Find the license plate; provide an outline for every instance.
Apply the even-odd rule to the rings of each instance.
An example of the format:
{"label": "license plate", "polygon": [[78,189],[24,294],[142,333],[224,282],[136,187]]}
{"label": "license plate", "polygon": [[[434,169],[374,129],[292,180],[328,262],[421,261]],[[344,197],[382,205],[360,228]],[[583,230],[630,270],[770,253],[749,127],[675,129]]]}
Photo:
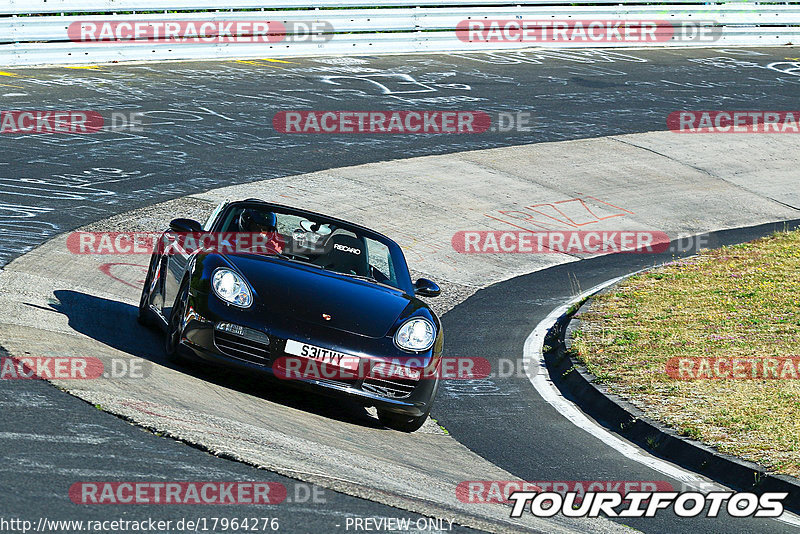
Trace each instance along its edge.
{"label": "license plate", "polygon": [[357,371],[359,367],[359,357],[320,347],[289,339],[286,344],[285,353],[303,358],[354,371]]}

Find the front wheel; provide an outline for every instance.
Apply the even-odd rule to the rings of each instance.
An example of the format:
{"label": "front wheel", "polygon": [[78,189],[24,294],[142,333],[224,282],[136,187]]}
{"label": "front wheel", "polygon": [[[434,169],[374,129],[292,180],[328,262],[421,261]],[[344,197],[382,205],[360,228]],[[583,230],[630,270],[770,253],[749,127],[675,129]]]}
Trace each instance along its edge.
{"label": "front wheel", "polygon": [[416,417],[399,414],[382,410],[378,410],[378,418],[383,425],[394,430],[405,432],[413,432],[421,428],[429,416],[430,410],[430,405],[427,410],[421,415]]}
{"label": "front wheel", "polygon": [[179,291],[172,309],[165,342],[165,352],[167,360],[173,363],[184,363],[185,359],[180,352],[180,342],[183,335],[184,319],[186,308],[186,302],[188,295],[188,285],[184,283],[184,287]]}

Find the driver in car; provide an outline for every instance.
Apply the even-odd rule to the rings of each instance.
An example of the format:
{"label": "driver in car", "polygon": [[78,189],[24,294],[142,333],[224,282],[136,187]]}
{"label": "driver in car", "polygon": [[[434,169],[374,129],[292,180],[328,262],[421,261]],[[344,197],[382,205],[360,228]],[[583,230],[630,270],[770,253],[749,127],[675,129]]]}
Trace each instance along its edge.
{"label": "driver in car", "polygon": [[[265,212],[253,209],[246,209],[241,214],[239,218],[238,225],[240,230],[244,235],[237,236],[237,239],[248,239],[250,251],[254,253],[276,254],[283,254],[285,246],[285,241],[281,235],[277,232],[277,217],[275,213],[271,212]],[[240,242],[241,246],[245,244]]]}

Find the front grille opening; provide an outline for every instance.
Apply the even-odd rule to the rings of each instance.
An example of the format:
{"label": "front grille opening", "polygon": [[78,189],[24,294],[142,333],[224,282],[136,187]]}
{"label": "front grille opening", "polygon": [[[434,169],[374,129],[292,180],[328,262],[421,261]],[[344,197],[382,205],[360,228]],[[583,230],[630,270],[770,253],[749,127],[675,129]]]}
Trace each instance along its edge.
{"label": "front grille opening", "polygon": [[362,384],[362,389],[369,392],[386,398],[399,399],[409,397],[419,382],[414,380],[406,379],[393,379],[389,380],[375,377],[367,377]]}
{"label": "front grille opening", "polygon": [[307,373],[304,369],[295,369],[290,373],[281,358],[278,358],[273,364],[273,370],[278,373],[284,376],[289,380],[312,380],[324,384],[335,385],[349,387],[357,387],[358,377],[348,378],[341,375],[341,370],[337,367],[320,362],[315,364],[313,370],[309,369]]}
{"label": "front grille opening", "polygon": [[271,360],[269,348],[267,344],[259,343],[231,333],[216,330],[214,334],[215,345],[224,355],[241,360],[262,365],[268,365]]}

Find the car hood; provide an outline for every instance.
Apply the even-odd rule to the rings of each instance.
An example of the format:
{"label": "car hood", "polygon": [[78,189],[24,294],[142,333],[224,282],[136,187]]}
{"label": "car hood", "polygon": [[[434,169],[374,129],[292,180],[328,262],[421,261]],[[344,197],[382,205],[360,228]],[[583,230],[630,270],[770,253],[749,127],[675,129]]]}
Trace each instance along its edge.
{"label": "car hood", "polygon": [[410,304],[411,298],[399,290],[351,278],[317,268],[281,259],[252,255],[239,255],[225,257],[246,279],[253,289],[258,306],[265,314],[285,323],[293,320],[375,338],[385,336]]}

